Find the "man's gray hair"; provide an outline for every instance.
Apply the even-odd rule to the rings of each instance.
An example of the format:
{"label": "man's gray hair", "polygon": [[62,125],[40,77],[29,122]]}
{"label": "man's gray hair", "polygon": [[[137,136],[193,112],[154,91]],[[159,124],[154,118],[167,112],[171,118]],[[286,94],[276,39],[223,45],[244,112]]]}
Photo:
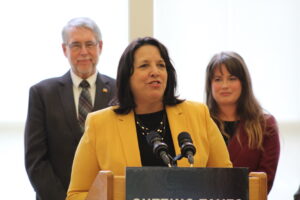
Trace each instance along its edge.
{"label": "man's gray hair", "polygon": [[97,24],[92,20],[88,18],[84,17],[80,17],[78,18],[74,18],[69,21],[63,28],[62,33],[62,39],[64,44],[67,44],[69,38],[68,37],[69,30],[75,27],[76,28],[86,28],[92,30],[95,35],[97,42],[102,40],[102,37],[101,32]]}

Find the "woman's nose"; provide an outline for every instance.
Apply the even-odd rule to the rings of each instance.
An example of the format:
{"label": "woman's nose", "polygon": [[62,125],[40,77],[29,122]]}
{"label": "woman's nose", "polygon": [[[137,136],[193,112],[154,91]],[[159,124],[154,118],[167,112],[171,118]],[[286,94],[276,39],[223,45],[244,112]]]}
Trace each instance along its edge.
{"label": "woman's nose", "polygon": [[159,74],[159,70],[157,66],[156,65],[152,65],[151,68],[151,73],[150,71],[151,76],[158,76]]}
{"label": "woman's nose", "polygon": [[227,80],[223,80],[222,83],[222,87],[228,87],[228,81]]}

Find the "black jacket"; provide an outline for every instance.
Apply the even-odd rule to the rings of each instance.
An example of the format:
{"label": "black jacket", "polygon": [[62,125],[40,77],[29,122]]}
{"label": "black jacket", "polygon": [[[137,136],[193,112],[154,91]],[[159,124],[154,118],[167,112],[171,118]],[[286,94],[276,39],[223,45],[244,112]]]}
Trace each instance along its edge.
{"label": "black jacket", "polygon": [[[82,135],[77,119],[76,111],[73,93],[73,85],[69,71],[61,77],[44,80],[30,88],[27,120],[25,128],[25,165],[28,176],[37,196],[37,200],[65,200],[70,179],[72,163],[76,148]],[[107,76],[98,73],[96,83],[96,90],[95,101],[93,111],[107,107],[110,101],[115,95],[115,80]]]}

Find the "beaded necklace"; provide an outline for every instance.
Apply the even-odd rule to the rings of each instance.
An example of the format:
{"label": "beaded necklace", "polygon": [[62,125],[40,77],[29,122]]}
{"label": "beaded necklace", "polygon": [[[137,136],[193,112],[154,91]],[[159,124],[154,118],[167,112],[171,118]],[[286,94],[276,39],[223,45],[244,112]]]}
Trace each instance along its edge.
{"label": "beaded necklace", "polygon": [[144,124],[136,114],[135,115],[136,124],[139,129],[139,131],[142,135],[147,136],[150,132],[151,131],[153,130],[160,134],[163,137],[164,136],[166,127],[166,120],[165,111],[163,111],[162,116],[162,118],[160,122],[159,123],[158,127],[154,129],[151,129],[145,126]]}

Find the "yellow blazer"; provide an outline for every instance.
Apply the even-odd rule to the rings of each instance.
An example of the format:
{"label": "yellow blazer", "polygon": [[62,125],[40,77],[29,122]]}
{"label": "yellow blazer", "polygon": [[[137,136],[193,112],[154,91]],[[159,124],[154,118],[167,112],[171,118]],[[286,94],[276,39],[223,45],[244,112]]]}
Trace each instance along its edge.
{"label": "yellow blazer", "polygon": [[[86,198],[87,193],[93,182],[97,174],[101,170],[111,170],[116,175],[124,175],[126,167],[141,167],[141,162],[136,129],[133,111],[125,115],[118,115],[113,111],[114,107],[112,107],[89,114],[86,124],[86,130],[77,148],[73,164],[70,186],[68,192],[67,200],[82,200]],[[166,111],[170,127],[176,155],[180,154],[180,148],[178,144],[177,137],[183,130],[190,134],[196,149],[196,153],[194,156],[194,167],[232,167],[226,145],[217,127],[210,117],[208,109],[204,104],[189,101],[185,101],[175,106],[167,106]],[[188,167],[190,166],[186,158],[184,158],[177,162],[179,167]]]}

